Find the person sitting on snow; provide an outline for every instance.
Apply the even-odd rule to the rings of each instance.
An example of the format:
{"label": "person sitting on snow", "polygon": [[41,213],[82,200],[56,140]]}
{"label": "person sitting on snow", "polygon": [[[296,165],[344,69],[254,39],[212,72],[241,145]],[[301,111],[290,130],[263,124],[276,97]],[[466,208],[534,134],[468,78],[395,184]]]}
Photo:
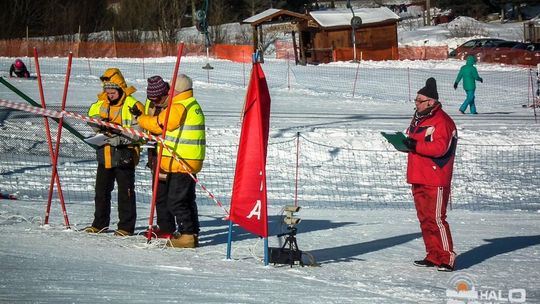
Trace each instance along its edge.
{"label": "person sitting on snow", "polygon": [[13,78],[13,74],[20,78],[29,78],[30,74],[26,67],[25,63],[20,59],[16,59],[14,63],[11,65],[9,73],[11,78],[12,76]]}

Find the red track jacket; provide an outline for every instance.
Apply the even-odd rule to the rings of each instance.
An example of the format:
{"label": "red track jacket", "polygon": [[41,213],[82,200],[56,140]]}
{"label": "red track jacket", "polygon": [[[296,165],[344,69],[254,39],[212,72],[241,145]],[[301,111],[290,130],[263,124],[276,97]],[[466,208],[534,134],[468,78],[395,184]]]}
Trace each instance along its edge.
{"label": "red track jacket", "polygon": [[408,152],[407,181],[410,184],[419,184],[435,186],[449,187],[451,183],[455,153],[457,142],[457,130],[454,121],[442,109],[440,104],[437,104],[427,116],[419,121],[415,127],[413,122],[407,131],[409,137],[417,140],[416,152]]}

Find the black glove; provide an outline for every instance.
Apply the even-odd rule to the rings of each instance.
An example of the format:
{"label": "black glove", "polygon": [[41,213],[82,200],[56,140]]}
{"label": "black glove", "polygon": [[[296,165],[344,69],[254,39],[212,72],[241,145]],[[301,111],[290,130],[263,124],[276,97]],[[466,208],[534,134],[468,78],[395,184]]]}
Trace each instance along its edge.
{"label": "black glove", "polygon": [[405,138],[407,139],[403,140],[404,145],[410,150],[408,151],[415,152],[416,150],[417,140],[416,140],[412,138]]}
{"label": "black glove", "polygon": [[458,84],[456,81],[453,86],[455,90],[456,88],[457,90]]}
{"label": "black glove", "polygon": [[129,112],[136,118],[140,116],[141,114],[142,116],[142,112],[137,106],[133,106],[129,108]]}
{"label": "black glove", "polygon": [[479,81],[482,83],[483,83],[483,79],[480,77]]}

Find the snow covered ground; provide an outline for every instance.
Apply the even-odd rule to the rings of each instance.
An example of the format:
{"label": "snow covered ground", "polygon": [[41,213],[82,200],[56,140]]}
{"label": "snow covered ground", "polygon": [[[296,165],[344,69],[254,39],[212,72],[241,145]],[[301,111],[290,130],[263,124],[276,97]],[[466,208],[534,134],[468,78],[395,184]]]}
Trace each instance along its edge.
{"label": "snow covered ground", "polygon": [[[7,303],[443,303],[460,303],[451,293],[464,286],[478,291],[477,303],[540,303],[540,215],[537,210],[475,211],[457,209],[448,213],[458,259],[456,272],[448,273],[414,267],[411,261],[424,257],[424,249],[414,208],[404,209],[353,210],[340,208],[303,208],[298,215],[303,220],[298,226],[298,245],[305,254],[306,267],[282,265],[263,266],[263,241],[235,227],[232,260],[225,259],[228,222],[222,220],[225,212],[213,204],[201,206],[201,247],[194,250],[167,249],[162,242],[147,243],[142,236],[119,238],[111,234],[91,235],[76,231],[92,223],[93,202],[66,202],[72,230],[64,230],[58,204],[53,204],[50,226],[41,227],[46,201],[0,200],[0,232],[3,236],[0,245],[0,302]],[[514,82],[515,75],[529,70],[518,67],[479,65],[479,70],[486,80],[478,89],[479,116],[462,115],[456,110],[463,98],[462,89],[455,91],[450,87],[462,61],[392,62],[366,62],[361,65],[370,73],[364,80],[365,86],[353,97],[339,79],[356,68],[356,64],[344,63],[315,67],[304,67],[312,73],[295,73],[290,90],[287,85],[287,74],[276,68],[285,66],[287,62],[270,60],[262,66],[267,73],[272,98],[271,139],[288,138],[300,130],[307,137],[339,146],[358,148],[387,148],[378,133],[385,130],[403,130],[409,123],[414,105],[409,101],[406,82],[400,77],[409,67],[427,72],[412,83],[413,96],[429,75],[436,75],[444,107],[457,123],[461,144],[540,144],[540,125],[536,123],[531,109],[521,107],[527,96],[527,82]],[[233,145],[238,142],[239,119],[245,93],[242,76],[242,66],[218,61],[211,62],[215,67],[210,82],[201,67],[205,58],[183,58],[181,69],[194,77],[196,95],[206,113],[209,141]],[[110,65],[120,66],[128,81],[139,89],[135,96],[143,100],[146,79],[140,76],[140,62],[132,59],[100,59],[91,61],[93,73],[79,72],[73,71],[67,105],[84,107],[93,101],[99,89],[98,73]],[[46,99],[52,105],[60,103],[64,78],[53,73],[44,79]],[[270,247],[282,245],[275,235],[287,231],[281,222],[280,206],[271,206],[270,211]],[[146,75],[161,74],[168,78],[172,73],[174,58],[147,60]],[[8,79],[34,99],[40,100],[36,82]],[[149,204],[138,204],[138,231],[148,226]],[[17,96],[0,85],[0,98],[19,101]],[[64,67],[66,58],[46,59],[51,66]],[[300,79],[300,75],[313,75],[309,80]],[[49,180],[35,179],[36,183],[47,184]],[[12,59],[1,57],[2,64]],[[538,185],[536,174],[531,184]],[[372,170],[377,170],[377,163],[372,163]],[[114,204],[112,218],[117,218]],[[216,156],[208,155],[209,163]]]}

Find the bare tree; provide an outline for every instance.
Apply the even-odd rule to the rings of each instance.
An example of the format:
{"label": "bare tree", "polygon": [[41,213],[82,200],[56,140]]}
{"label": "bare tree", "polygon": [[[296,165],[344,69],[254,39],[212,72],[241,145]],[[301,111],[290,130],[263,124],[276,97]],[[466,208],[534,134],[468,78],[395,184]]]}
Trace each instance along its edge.
{"label": "bare tree", "polygon": [[249,16],[252,16],[271,7],[272,5],[271,0],[244,0],[244,3]]}

